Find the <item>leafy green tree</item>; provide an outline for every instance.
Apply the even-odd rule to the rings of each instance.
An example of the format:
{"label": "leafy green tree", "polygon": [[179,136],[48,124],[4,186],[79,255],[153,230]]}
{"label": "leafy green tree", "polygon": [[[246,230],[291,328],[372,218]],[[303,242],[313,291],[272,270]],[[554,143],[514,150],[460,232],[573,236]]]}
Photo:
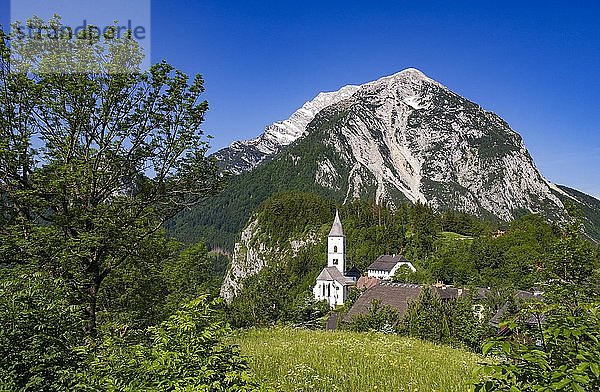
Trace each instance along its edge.
{"label": "leafy green tree", "polygon": [[414,271],[407,266],[402,264],[396,271],[392,279],[393,282],[415,284],[424,283],[427,279],[423,271],[418,270]]}
{"label": "leafy green tree", "polygon": [[145,247],[139,248],[134,258],[113,271],[104,281],[98,297],[98,303],[99,315],[98,320],[99,328],[110,329],[125,325],[131,328],[141,328],[153,325],[162,321],[171,314],[178,307],[167,305],[172,292],[164,273],[165,266],[175,262],[179,257],[181,245],[164,237],[157,233],[151,240],[145,241]]}
{"label": "leafy green tree", "polygon": [[440,230],[439,221],[433,209],[429,206],[417,202],[410,210],[410,223],[406,234],[407,242],[407,252],[411,259],[421,259],[430,255],[433,250],[433,245],[437,235]]}
{"label": "leafy green tree", "polygon": [[213,273],[212,266],[212,260],[204,243],[200,242],[189,246],[179,252],[176,256],[166,260],[161,265],[162,269],[161,273],[161,277],[165,282],[168,294],[166,301],[166,306],[172,311],[176,309],[181,303],[187,302],[205,293],[211,293],[214,297],[218,295],[219,282]]}
{"label": "leafy green tree", "polygon": [[486,306],[473,300],[472,295],[466,295],[450,302],[450,331],[451,343],[465,347],[476,352],[480,352],[482,343],[491,336],[495,336],[497,332],[489,323],[492,313]]}
{"label": "leafy green tree", "polygon": [[541,286],[544,290],[544,302],[533,302],[524,307],[516,317],[505,324],[513,333],[509,338],[488,341],[483,348],[484,354],[496,356],[497,361],[483,365],[479,373],[479,379],[475,386],[476,391],[596,391],[600,389],[600,295],[598,291],[600,284],[598,270],[600,263],[597,252],[592,245],[581,237],[581,225],[576,221],[567,227],[561,239],[552,248],[543,265]]}
{"label": "leafy green tree", "polygon": [[481,237],[474,240],[470,248],[471,258],[479,275],[479,280],[476,284],[486,287],[500,287],[512,284],[506,280],[500,271],[502,266],[506,264],[505,256],[503,250],[499,245],[495,238],[489,237]]}
{"label": "leafy green tree", "polygon": [[[0,389],[9,391],[126,390],[184,390],[223,391],[254,390],[256,386],[242,357],[222,340],[229,329],[218,315],[218,304],[201,295],[163,322],[169,304],[194,298],[204,289],[205,278],[206,250],[201,244],[180,253],[181,247],[166,239],[161,227],[165,221],[183,209],[196,204],[221,188],[223,180],[214,162],[204,156],[208,147],[199,128],[208,105],[200,99],[204,83],[199,75],[192,80],[165,62],[152,66],[148,72],[139,72],[140,52],[133,41],[106,36],[94,38],[91,29],[57,44],[78,47],[82,50],[58,56],[44,43],[17,39],[0,31],[0,296]],[[45,27],[55,28],[61,21],[54,17]],[[58,64],[60,73],[51,67]]]}
{"label": "leafy green tree", "polygon": [[417,300],[409,302],[406,312],[402,320],[400,331],[405,334],[427,340],[437,342],[448,342],[450,337],[449,310],[437,294],[429,286],[425,286],[421,292]]}
{"label": "leafy green tree", "polygon": [[493,333],[484,320],[480,320],[475,314],[474,303],[470,295],[443,301],[437,293],[430,287],[425,287],[416,301],[409,302],[406,312],[400,323],[399,333],[435,342],[458,345],[477,351],[482,341]]}
{"label": "leafy green tree", "polygon": [[250,371],[246,359],[240,356],[236,348],[223,342],[223,338],[229,331],[229,327],[221,321],[215,321],[215,313],[218,306],[217,300],[210,300],[205,294],[186,304],[167,320],[156,326],[145,329],[142,340],[131,342],[117,334],[105,337],[98,347],[83,347],[80,353],[88,357],[88,366],[78,374],[79,383],[77,387],[84,391],[110,390],[121,391],[257,391],[258,385]]}
{"label": "leafy green tree", "polygon": [[75,371],[80,367],[83,360],[73,349],[82,343],[84,320],[84,308],[71,305],[73,294],[68,284],[60,278],[54,278],[42,271],[35,271],[27,267],[0,267],[0,391],[66,391],[70,389]]}
{"label": "leafy green tree", "polygon": [[471,256],[471,241],[460,238],[458,239],[450,238],[438,238],[434,244],[435,250],[425,263],[434,281],[440,281],[448,284],[461,285],[463,286],[472,282],[477,279],[477,271]]}
{"label": "leafy green tree", "polygon": [[391,333],[395,331],[400,320],[398,313],[394,308],[388,305],[381,305],[380,300],[373,300],[366,314],[360,314],[354,315],[350,321],[349,329],[356,332],[377,331]]}
{"label": "leafy green tree", "polygon": [[[10,263],[34,263],[41,268],[68,281],[79,295],[78,301],[86,305],[88,334],[95,334],[98,317],[98,298],[106,280],[114,271],[139,261],[139,252],[164,236],[158,231],[165,220],[187,207],[194,205],[220,188],[222,181],[215,164],[205,156],[208,146],[199,128],[208,106],[200,97],[204,90],[202,78],[198,75],[191,79],[165,62],[152,66],[148,72],[138,72],[140,58],[132,40],[107,36],[89,40],[94,31],[86,30],[67,42],[84,47],[86,56],[57,58],[52,53],[36,52],[35,42],[20,42],[0,32],[0,202],[2,257]],[[51,73],[52,61],[61,61],[72,73]],[[60,23],[56,18],[49,25]],[[91,67],[92,72],[80,72]]]}

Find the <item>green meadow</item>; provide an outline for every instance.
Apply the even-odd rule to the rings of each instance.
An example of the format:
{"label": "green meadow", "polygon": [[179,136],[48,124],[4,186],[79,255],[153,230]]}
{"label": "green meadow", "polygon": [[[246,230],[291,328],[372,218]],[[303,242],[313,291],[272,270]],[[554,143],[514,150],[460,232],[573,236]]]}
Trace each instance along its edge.
{"label": "green meadow", "polygon": [[378,333],[367,333],[314,331],[289,328],[272,328],[268,329],[253,329],[238,333],[232,341],[240,347],[241,353],[250,357],[251,366],[261,383],[278,391],[400,391],[469,391],[472,374],[482,357],[462,350],[409,338]]}

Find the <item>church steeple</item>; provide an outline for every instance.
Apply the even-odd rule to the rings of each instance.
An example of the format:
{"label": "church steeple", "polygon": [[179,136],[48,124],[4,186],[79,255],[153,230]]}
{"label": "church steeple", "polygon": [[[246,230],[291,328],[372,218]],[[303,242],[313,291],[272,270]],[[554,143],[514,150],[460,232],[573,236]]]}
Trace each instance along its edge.
{"label": "church steeple", "polygon": [[344,236],[343,230],[340,219],[339,218],[339,214],[337,210],[336,209],[336,213],[332,227],[329,233],[329,237],[335,236],[342,237]]}
{"label": "church steeple", "polygon": [[346,241],[343,230],[337,209],[333,224],[328,236],[328,267],[336,267],[343,276],[345,272]]}

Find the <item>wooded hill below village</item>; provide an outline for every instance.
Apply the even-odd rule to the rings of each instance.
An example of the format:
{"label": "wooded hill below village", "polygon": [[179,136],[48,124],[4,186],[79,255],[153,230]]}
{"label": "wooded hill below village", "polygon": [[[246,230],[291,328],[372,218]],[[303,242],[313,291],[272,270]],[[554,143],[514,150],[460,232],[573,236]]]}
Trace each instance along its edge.
{"label": "wooded hill below village", "polygon": [[[517,289],[530,290],[537,284],[546,259],[556,243],[562,238],[562,229],[549,223],[542,214],[529,214],[507,224],[483,221],[463,213],[449,211],[437,212],[422,204],[404,204],[396,211],[368,202],[356,201],[339,207],[347,243],[348,268],[354,266],[363,271],[382,254],[402,254],[417,267],[417,272],[396,277],[398,281],[409,283],[443,283],[460,287],[494,287],[506,295]],[[302,192],[283,192],[270,197],[251,218],[257,221],[251,236],[241,244],[245,253],[250,247],[256,259],[265,259],[265,268],[255,275],[248,274],[243,283],[240,296],[234,299],[232,307],[240,312],[231,319],[241,325],[264,325],[281,320],[300,323],[301,308],[311,296],[311,289],[318,274],[326,262],[326,239],[336,207],[334,203],[316,195]],[[292,242],[303,241],[304,245],[292,250]],[[589,250],[597,255],[598,249],[590,243]],[[250,314],[256,315],[256,319],[251,319]]]}

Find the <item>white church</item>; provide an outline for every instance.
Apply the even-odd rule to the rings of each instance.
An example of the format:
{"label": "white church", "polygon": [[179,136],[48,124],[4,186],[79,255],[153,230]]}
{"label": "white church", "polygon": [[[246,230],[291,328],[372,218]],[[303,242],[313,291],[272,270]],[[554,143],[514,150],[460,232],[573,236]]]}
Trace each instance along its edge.
{"label": "white church", "polygon": [[[316,284],[313,289],[313,293],[316,300],[326,300],[331,307],[343,305],[347,297],[348,293],[350,287],[355,286],[358,278],[355,273],[356,269],[353,271],[346,271],[346,239],[344,235],[338,212],[336,210],[336,215],[331,229],[328,236],[328,246],[327,265],[317,277]],[[349,272],[355,272],[351,276]]]}

